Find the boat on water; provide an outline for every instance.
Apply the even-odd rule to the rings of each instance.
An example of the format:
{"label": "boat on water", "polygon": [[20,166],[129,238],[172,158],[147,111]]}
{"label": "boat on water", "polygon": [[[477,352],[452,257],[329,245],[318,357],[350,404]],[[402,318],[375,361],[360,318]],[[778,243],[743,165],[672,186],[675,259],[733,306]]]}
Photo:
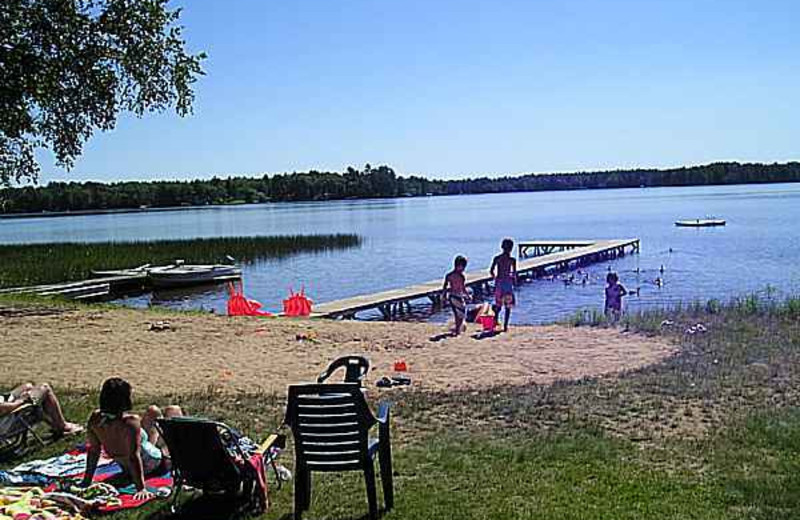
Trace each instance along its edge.
{"label": "boat on water", "polygon": [[727,222],[723,219],[711,218],[704,219],[680,220],[675,222],[675,225],[681,227],[706,227],[725,226]]}
{"label": "boat on water", "polygon": [[187,264],[182,260],[176,260],[173,264],[162,266],[152,266],[148,264],[136,268],[116,270],[100,270],[92,271],[93,275],[97,277],[132,276],[145,274],[151,285],[155,287],[164,288],[182,287],[223,282],[241,278],[241,269],[234,265],[225,264],[197,265]]}
{"label": "boat on water", "polygon": [[147,274],[148,269],[150,268],[150,264],[147,264],[134,268],[111,270],[91,270],[93,277],[105,277],[128,276]]}
{"label": "boat on water", "polygon": [[212,265],[189,265],[178,262],[168,266],[148,268],[148,276],[153,286],[163,288],[188,286],[224,282],[241,278],[241,269],[233,265],[216,264]]}

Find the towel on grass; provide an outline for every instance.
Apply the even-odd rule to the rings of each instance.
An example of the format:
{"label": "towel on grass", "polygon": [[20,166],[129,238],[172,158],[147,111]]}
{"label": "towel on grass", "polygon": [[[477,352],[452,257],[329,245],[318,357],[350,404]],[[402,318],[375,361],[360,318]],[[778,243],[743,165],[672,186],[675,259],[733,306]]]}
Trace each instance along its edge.
{"label": "towel on grass", "polygon": [[80,513],[72,511],[73,507],[52,499],[40,488],[28,488],[24,489],[14,488],[0,488],[0,518],[21,519],[76,520],[86,520]]}
{"label": "towel on grass", "polygon": [[[21,464],[6,472],[0,472],[0,484],[9,485],[26,485],[40,486],[48,493],[74,496],[79,500],[85,500],[80,491],[74,488],[74,482],[83,480],[86,461],[86,446],[80,446],[62,455],[48,459],[31,461]],[[117,495],[104,500],[102,496],[93,498],[93,508],[100,512],[109,512],[141,506],[150,500],[135,500],[136,489],[132,483],[116,489]],[[94,476],[93,482],[109,482],[123,475],[123,470],[117,463],[103,455]],[[145,480],[145,486],[158,497],[169,496],[173,481],[170,471],[160,475],[152,475]]]}

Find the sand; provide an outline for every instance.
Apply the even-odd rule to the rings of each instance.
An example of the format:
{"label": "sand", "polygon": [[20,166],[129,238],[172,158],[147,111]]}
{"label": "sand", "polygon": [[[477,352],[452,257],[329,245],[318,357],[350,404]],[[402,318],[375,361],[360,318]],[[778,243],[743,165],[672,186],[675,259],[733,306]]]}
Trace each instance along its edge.
{"label": "sand", "polygon": [[[431,340],[445,331],[443,326],[425,324],[241,318],[194,314],[161,313],[124,309],[21,312],[6,307],[0,312],[0,376],[4,387],[24,381],[47,382],[57,387],[97,388],[106,376],[117,375],[127,378],[139,392],[150,394],[203,391],[212,387],[218,391],[284,393],[287,384],[310,381],[332,360],[344,354],[363,354],[371,360],[370,383],[390,373],[394,360],[405,359],[415,389],[430,390],[478,389],[499,385],[547,384],[560,379],[573,380],[590,376],[609,375],[659,362],[677,351],[677,347],[664,340],[611,329],[561,326],[513,327],[510,333],[476,340],[477,327],[461,337]],[[151,330],[158,321],[168,322],[168,330]]]}

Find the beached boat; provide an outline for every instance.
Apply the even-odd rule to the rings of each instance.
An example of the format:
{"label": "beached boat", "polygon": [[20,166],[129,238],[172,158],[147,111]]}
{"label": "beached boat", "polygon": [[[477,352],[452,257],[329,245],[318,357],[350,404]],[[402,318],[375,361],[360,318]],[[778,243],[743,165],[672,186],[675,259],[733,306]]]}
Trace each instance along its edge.
{"label": "beached boat", "polygon": [[241,278],[241,269],[233,265],[187,265],[177,260],[176,263],[168,266],[153,267],[148,269],[148,276],[153,287],[179,287],[222,282]]}
{"label": "beached boat", "polygon": [[146,264],[135,268],[122,269],[114,270],[92,270],[91,272],[94,277],[104,277],[125,276],[129,276],[145,274],[147,273],[149,268],[150,268],[150,264]]}
{"label": "beached boat", "polygon": [[723,219],[706,218],[708,219],[679,220],[675,222],[675,225],[681,227],[704,227],[725,226],[727,222]]}

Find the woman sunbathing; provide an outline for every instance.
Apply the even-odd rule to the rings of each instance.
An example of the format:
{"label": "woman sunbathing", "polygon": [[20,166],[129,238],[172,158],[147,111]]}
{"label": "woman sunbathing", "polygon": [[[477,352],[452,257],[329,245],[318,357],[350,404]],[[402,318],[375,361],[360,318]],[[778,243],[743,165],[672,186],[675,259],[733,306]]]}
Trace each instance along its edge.
{"label": "woman sunbathing", "polygon": [[156,420],[161,417],[170,417],[183,415],[179,406],[166,406],[163,412],[156,406],[150,406],[142,418],[129,412],[132,408],[132,388],[128,382],[120,378],[109,378],[102,385],[99,401],[100,407],[90,415],[87,426],[88,455],[83,485],[88,486],[92,481],[101,453],[101,448],[121,466],[125,473],[133,482],[137,490],[135,500],[145,500],[154,496],[145,488],[145,477],[152,474],[160,474],[172,468],[168,451],[159,436],[156,426]]}
{"label": "woman sunbathing", "polygon": [[35,385],[30,382],[19,386],[6,395],[0,395],[0,417],[10,413],[27,404],[32,404],[41,408],[42,415],[53,431],[55,437],[80,433],[84,430],[80,425],[66,421],[59,402],[51,387],[47,384]]}

